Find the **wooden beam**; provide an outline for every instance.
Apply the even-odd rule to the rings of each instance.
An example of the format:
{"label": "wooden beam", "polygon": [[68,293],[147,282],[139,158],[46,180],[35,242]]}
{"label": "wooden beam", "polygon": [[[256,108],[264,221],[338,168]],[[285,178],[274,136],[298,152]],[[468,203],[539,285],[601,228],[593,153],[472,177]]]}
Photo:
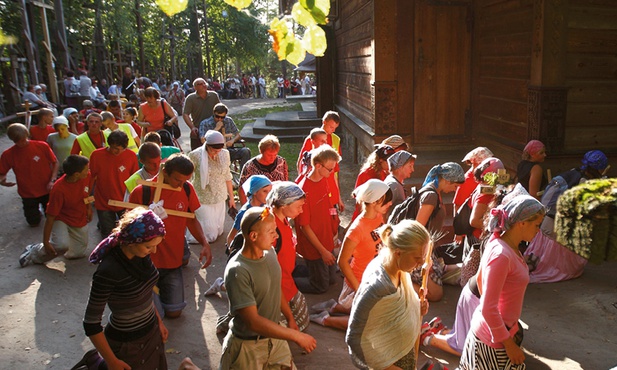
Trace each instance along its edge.
{"label": "wooden beam", "polygon": [[42,28],[44,36],[43,44],[46,50],[47,62],[48,86],[50,90],[52,100],[55,104],[60,102],[59,98],[58,83],[54,67],[56,59],[54,56],[50,46],[51,44],[48,22],[47,23],[46,7],[42,7],[41,10]]}
{"label": "wooden beam", "polygon": [[54,10],[54,7],[51,5],[38,1],[33,0],[29,0],[28,2],[35,6],[45,9]]}

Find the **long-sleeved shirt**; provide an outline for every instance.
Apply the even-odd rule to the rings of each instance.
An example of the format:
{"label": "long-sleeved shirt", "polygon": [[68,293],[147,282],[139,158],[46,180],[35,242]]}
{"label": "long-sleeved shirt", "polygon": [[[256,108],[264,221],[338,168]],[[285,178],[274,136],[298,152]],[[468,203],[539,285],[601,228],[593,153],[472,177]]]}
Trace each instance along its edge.
{"label": "long-sleeved shirt", "polygon": [[502,342],[516,333],[518,329],[517,322],[521,314],[525,292],[529,281],[529,273],[528,268],[522,256],[498,238],[488,242],[480,263],[482,294],[480,304],[473,317],[471,325],[471,329],[482,342],[494,348],[503,348]]}

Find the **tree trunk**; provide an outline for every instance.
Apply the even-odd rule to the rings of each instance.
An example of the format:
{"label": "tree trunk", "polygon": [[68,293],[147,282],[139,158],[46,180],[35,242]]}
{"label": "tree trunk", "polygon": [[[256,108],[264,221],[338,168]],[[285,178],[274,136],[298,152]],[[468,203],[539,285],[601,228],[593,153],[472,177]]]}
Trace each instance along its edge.
{"label": "tree trunk", "polygon": [[[105,69],[104,62],[106,59],[106,53],[102,28],[101,14],[102,0],[95,0],[95,28],[94,37],[95,57],[94,62],[96,74],[97,77],[100,78],[105,75]],[[93,66],[88,66],[89,69]]]}
{"label": "tree trunk", "polygon": [[142,76],[146,75],[146,69],[144,49],[143,41],[142,28],[142,19],[140,11],[140,0],[135,0],[135,11],[138,40],[139,55],[140,67],[141,71],[140,72]]}

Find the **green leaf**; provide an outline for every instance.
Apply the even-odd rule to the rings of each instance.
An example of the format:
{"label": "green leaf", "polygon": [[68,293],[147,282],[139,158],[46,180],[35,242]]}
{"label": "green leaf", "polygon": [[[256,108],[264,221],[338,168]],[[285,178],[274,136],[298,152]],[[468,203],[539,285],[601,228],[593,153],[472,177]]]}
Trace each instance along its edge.
{"label": "green leaf", "polygon": [[185,10],[188,4],[188,0],[156,0],[157,4],[164,13],[171,17],[176,14]]}
{"label": "green leaf", "polygon": [[303,46],[302,47],[302,42],[294,37],[292,41],[288,42],[286,49],[286,54],[287,54],[285,59],[292,64],[297,65],[305,59],[306,52]]}
{"label": "green leaf", "polygon": [[330,10],[330,0],[299,0],[299,4],[309,12],[316,23],[321,24],[327,24],[327,16]]}
{"label": "green leaf", "polygon": [[292,15],[293,19],[301,25],[307,27],[317,24],[311,13],[299,3],[295,3],[292,9]]}
{"label": "green leaf", "polygon": [[327,44],[326,35],[323,29],[316,25],[314,25],[307,28],[305,32],[302,40],[302,44],[306,51],[318,57],[323,56],[327,48]]}
{"label": "green leaf", "polygon": [[224,2],[240,10],[249,6],[252,2],[252,0],[224,0]]}

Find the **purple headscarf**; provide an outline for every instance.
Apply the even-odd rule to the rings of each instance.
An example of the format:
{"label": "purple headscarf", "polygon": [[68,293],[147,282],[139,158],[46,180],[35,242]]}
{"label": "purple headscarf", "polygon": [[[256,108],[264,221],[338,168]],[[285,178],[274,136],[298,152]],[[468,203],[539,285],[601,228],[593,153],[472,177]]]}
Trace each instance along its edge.
{"label": "purple headscarf", "polygon": [[[126,213],[120,222],[121,225],[125,223],[121,229],[115,228],[108,237],[101,241],[91,254],[89,258],[89,262],[94,263],[100,263],[108,252],[113,248],[124,245],[144,243],[158,237],[165,237],[165,226],[162,220],[152,211],[142,208],[137,208]],[[126,224],[127,219],[133,219]]]}

